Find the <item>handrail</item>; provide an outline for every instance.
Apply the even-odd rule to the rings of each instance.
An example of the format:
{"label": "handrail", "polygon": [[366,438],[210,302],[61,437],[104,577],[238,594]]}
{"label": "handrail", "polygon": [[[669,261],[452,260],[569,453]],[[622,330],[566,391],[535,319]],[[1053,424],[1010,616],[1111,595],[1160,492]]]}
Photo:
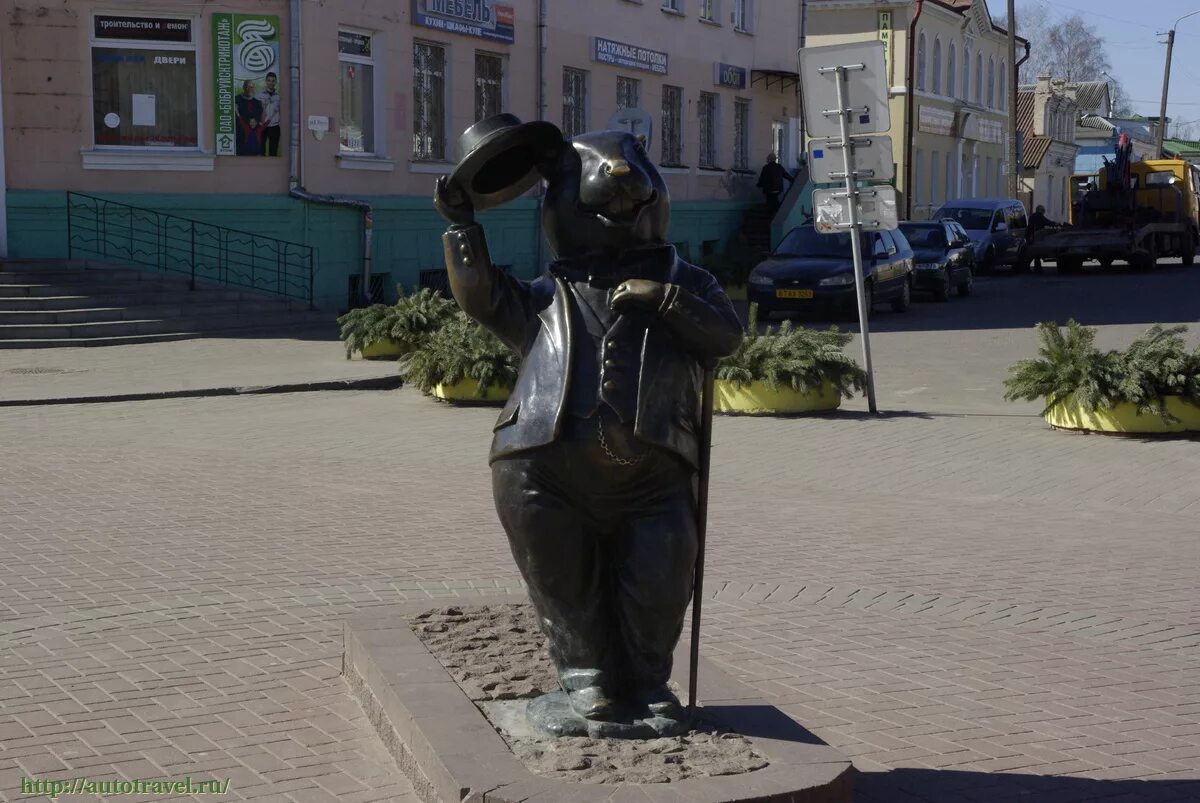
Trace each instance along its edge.
{"label": "handrail", "polygon": [[196,289],[197,281],[252,290],[305,301],[312,308],[314,300],[314,250],[311,246],[177,216],[77,192],[67,191],[68,257],[87,256],[153,268],[157,270],[189,275],[191,289]]}

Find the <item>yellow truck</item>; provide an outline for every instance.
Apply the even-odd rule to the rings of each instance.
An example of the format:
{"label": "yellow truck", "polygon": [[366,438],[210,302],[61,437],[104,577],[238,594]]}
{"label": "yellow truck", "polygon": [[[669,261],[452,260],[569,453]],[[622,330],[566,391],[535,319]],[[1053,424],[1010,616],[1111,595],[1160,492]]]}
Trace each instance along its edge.
{"label": "yellow truck", "polygon": [[1106,268],[1117,260],[1141,269],[1153,268],[1160,257],[1179,256],[1184,264],[1193,264],[1200,239],[1200,168],[1183,160],[1170,159],[1129,162],[1118,149],[1117,159],[1095,174],[1073,176],[1071,182],[1072,200],[1069,224],[1058,230],[1038,232],[1027,251],[1029,258],[1054,259],[1060,273],[1077,272],[1089,258]]}

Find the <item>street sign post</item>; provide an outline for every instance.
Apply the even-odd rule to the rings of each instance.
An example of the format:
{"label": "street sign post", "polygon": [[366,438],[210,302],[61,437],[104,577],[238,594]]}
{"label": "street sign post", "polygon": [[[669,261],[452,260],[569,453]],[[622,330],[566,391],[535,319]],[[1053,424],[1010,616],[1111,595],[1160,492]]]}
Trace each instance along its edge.
{"label": "street sign post", "polygon": [[[822,234],[849,230],[865,372],[869,411],[877,412],[863,271],[862,230],[896,228],[895,191],[890,187],[865,185],[893,172],[890,138],[876,134],[890,129],[889,95],[883,42],[872,41],[799,50],[798,58],[808,134],[823,141],[810,146],[809,153],[817,182],[815,163],[821,161],[821,172],[830,182],[841,180],[845,189],[814,191],[814,225]],[[828,156],[827,151],[841,156]]]}

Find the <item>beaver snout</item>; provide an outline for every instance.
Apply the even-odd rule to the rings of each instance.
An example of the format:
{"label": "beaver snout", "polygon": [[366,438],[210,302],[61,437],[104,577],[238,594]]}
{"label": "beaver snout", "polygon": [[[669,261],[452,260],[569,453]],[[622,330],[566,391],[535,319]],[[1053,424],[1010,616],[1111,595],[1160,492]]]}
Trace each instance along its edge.
{"label": "beaver snout", "polygon": [[603,171],[606,175],[615,176],[624,176],[630,173],[631,169],[627,161],[621,160],[614,160],[603,163]]}

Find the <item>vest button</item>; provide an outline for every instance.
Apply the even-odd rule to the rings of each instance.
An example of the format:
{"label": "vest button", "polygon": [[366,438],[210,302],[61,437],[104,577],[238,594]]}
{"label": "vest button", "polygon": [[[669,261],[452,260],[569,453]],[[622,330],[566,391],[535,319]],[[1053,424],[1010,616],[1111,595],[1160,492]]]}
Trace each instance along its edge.
{"label": "vest button", "polygon": [[610,358],[604,360],[604,368],[614,368],[617,364],[616,360]]}
{"label": "vest button", "polygon": [[618,383],[614,380],[610,379],[604,381],[602,386],[604,390],[609,391],[614,391],[617,387]]}

